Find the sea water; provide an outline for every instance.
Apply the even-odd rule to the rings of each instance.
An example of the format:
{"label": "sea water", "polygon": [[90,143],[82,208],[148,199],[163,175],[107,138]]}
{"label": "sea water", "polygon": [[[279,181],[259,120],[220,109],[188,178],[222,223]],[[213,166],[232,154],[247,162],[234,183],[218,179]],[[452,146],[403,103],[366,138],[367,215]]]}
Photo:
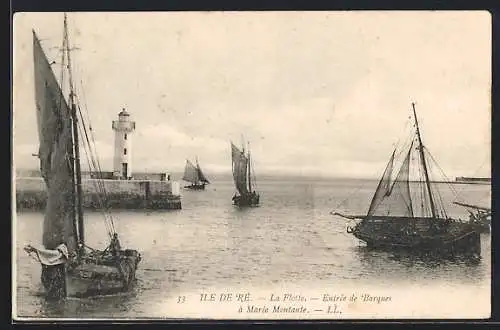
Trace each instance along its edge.
{"label": "sea water", "polygon": [[[198,292],[215,287],[245,288],[250,286],[278,291],[287,285],[318,288],[326,292],[333,286],[361,287],[360,299],[382,299],[370,296],[370,289],[386,288],[403,293],[411,289],[417,292],[430,291],[440,305],[446,304],[450,292],[454,293],[453,299],[466,299],[460,293],[469,292],[485,296],[489,305],[491,259],[490,261],[490,234],[482,234],[482,255],[480,261],[472,263],[462,260],[425,260],[383,252],[368,251],[356,238],[346,232],[347,220],[329,214],[333,209],[353,214],[365,214],[378,182],[369,180],[289,178],[269,178],[257,181],[257,189],[261,195],[259,207],[239,210],[231,204],[234,187],[230,178],[212,178],[213,184],[207,186],[205,191],[182,191],[182,210],[168,211],[115,211],[111,214],[123,248],[138,249],[143,256],[136,273],[137,283],[131,292],[114,296],[82,299],[68,299],[59,303],[47,302],[44,298],[40,278],[40,265],[24,253],[23,246],[28,243],[41,244],[43,212],[18,212],[15,218],[15,283],[14,292],[18,317],[125,318],[176,317],[175,313],[162,307],[167,299],[174,299],[188,292]],[[87,246],[103,249],[107,245],[106,227],[101,213],[85,211],[85,234]],[[490,192],[489,185],[454,185],[462,200],[473,203],[488,200]],[[437,184],[450,216],[467,219],[466,210],[451,203],[455,197],[445,183]],[[334,297],[336,293],[321,293],[328,297]]]}

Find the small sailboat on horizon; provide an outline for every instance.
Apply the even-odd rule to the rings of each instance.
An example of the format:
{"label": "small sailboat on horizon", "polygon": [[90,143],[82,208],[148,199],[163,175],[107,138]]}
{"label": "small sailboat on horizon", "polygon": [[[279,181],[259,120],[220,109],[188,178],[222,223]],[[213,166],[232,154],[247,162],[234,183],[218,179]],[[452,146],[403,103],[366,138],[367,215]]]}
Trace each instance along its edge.
{"label": "small sailboat on horizon", "polygon": [[[89,247],[85,240],[85,223],[82,205],[83,198],[81,177],[79,132],[84,132],[82,142],[92,171],[100,173],[100,167],[94,145],[92,150],[92,132],[85,124],[73,83],[66,13],[64,16],[64,31],[61,68],[61,80],[58,82],[34,30],[33,31],[33,45],[36,107],[38,129],[40,170],[47,189],[47,203],[43,224],[42,247],[38,248],[29,244],[24,247],[25,251],[42,265],[41,280],[48,299],[62,299],[66,297],[84,297],[118,293],[131,289],[135,281],[136,270],[141,259],[140,253],[133,249],[123,249],[120,244],[113,218],[105,209],[106,201],[99,198],[110,243],[103,251]],[[96,179],[96,188],[102,197],[106,196],[103,183]],[[69,95],[66,100],[62,87],[62,81],[69,83]]]}
{"label": "small sailboat on horizon", "polygon": [[[412,103],[414,122],[414,130],[408,138],[398,154],[403,155],[404,159],[396,176],[392,179],[396,149],[393,152],[379,182],[366,215],[345,215],[339,212],[332,212],[332,214],[353,220],[360,220],[355,226],[347,228],[347,232],[366,243],[367,247],[391,251],[402,250],[419,253],[456,254],[462,254],[478,256],[481,252],[480,232],[471,224],[459,219],[452,218],[448,215],[437,186],[433,185],[429,175],[427,159],[428,154],[435,161],[422,142],[414,103]],[[418,173],[422,178],[414,181],[410,188],[410,161],[415,158],[419,162]],[[413,150],[417,153],[416,157],[412,157]]]}
{"label": "small sailboat on horizon", "polygon": [[204,190],[206,185],[210,183],[202,171],[197,158],[196,159],[196,166],[191,161],[187,159],[186,162],[184,173],[182,180],[192,183],[189,185],[183,188],[194,190]]}
{"label": "small sailboat on horizon", "polygon": [[232,143],[231,141],[232,170],[235,187],[237,191],[232,198],[233,204],[240,207],[253,206],[258,206],[260,202],[260,196],[256,191],[256,181],[251,162],[251,155],[249,147],[246,154],[243,146],[241,150]]}

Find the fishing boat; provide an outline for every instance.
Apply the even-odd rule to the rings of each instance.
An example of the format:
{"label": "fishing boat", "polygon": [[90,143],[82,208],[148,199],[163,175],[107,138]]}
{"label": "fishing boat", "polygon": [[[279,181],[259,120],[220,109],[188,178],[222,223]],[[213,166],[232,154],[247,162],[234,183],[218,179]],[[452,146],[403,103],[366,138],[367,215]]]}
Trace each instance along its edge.
{"label": "fishing boat", "polygon": [[[35,247],[29,244],[25,246],[24,250],[41,264],[41,280],[48,299],[61,299],[67,297],[81,297],[111,294],[130,290],[135,280],[136,270],[141,259],[140,253],[135,249],[122,249],[112,216],[106,210],[104,185],[96,184],[102,197],[101,204],[108,236],[108,245],[103,251],[89,247],[85,240],[85,223],[82,202],[83,198],[81,181],[80,142],[84,147],[89,166],[93,172],[101,171],[90,128],[87,126],[73,82],[67,19],[65,14],[60,78],[58,82],[35,31],[33,29],[33,45],[36,111],[38,128],[40,169],[47,189],[47,202],[43,224],[42,247]],[[70,94],[65,98],[64,85]]]}
{"label": "fishing boat", "polygon": [[[401,249],[428,254],[463,254],[478,256],[481,250],[480,245],[480,234],[473,225],[465,221],[449,217],[444,206],[438,187],[434,187],[430,179],[428,157],[435,161],[429,151],[423,146],[414,103],[412,103],[414,122],[411,134],[400,149],[398,154],[403,158],[400,168],[393,179],[393,174],[397,145],[393,152],[379,182],[366,215],[346,215],[339,212],[332,212],[332,214],[357,221],[355,226],[348,226],[346,231],[365,243],[367,247],[392,251]],[[417,161],[418,171],[412,172],[420,175],[419,180],[413,180],[410,187],[410,163],[413,159]],[[417,157],[412,157],[415,151]]]}
{"label": "fishing boat", "polygon": [[232,158],[232,170],[235,187],[237,191],[232,198],[233,204],[240,207],[253,206],[258,206],[260,201],[260,196],[256,191],[256,183],[255,176],[252,169],[250,148],[248,146],[248,152],[245,154],[244,146],[240,149],[231,142]]}
{"label": "fishing boat", "polygon": [[208,180],[205,176],[200,167],[197,158],[196,160],[196,167],[190,160],[186,160],[185,170],[184,171],[183,180],[192,183],[189,185],[183,188],[194,190],[204,190],[206,185],[211,183]]}
{"label": "fishing boat", "polygon": [[470,204],[459,202],[454,202],[454,204],[462,206],[466,208],[469,213],[469,222],[481,233],[490,233],[491,229],[491,208]]}

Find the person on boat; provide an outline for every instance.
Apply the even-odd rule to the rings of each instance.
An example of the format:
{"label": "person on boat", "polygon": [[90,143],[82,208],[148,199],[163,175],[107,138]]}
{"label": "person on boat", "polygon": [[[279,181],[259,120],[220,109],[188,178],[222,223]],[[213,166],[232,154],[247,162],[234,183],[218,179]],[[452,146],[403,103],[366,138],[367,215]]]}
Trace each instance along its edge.
{"label": "person on boat", "polygon": [[475,223],[476,221],[476,217],[471,213],[469,216],[469,222],[471,223]]}
{"label": "person on boat", "polygon": [[121,248],[117,233],[114,233],[110,243],[109,248],[110,252],[114,255],[117,255],[120,250],[121,252]]}

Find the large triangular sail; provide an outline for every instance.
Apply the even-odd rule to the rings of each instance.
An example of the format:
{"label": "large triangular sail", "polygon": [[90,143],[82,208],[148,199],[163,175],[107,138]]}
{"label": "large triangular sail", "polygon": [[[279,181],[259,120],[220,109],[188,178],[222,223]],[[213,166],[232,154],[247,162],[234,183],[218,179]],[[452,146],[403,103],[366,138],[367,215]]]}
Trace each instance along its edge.
{"label": "large triangular sail", "polygon": [[197,168],[188,160],[186,160],[186,163],[184,173],[182,180],[193,183],[195,183],[199,182],[199,177]]}
{"label": "large triangular sail", "polygon": [[240,194],[245,194],[249,192],[247,186],[247,177],[248,159],[245,155],[244,152],[239,149],[231,142],[232,156],[232,167],[233,177],[236,188]]}
{"label": "large triangular sail", "polygon": [[33,46],[35,81],[35,94],[38,130],[40,144],[39,148],[40,170],[47,187],[47,204],[43,227],[43,244],[46,249],[55,250],[60,244],[66,244],[70,254],[76,250],[77,242],[75,220],[75,208],[74,197],[75,191],[73,161],[73,141],[71,112],[35,32],[33,30]]}
{"label": "large triangular sail", "polygon": [[198,178],[200,182],[207,184],[209,184],[210,183],[202,171],[199,165],[200,164],[197,164],[196,169],[198,174]]}
{"label": "large triangular sail", "polygon": [[[375,195],[379,194],[377,205],[372,205],[368,213],[369,216],[388,216],[409,217],[413,217],[413,210],[409,182],[409,168],[411,156],[411,152],[413,148],[413,142],[410,146],[405,158],[396,177],[388,189],[385,189],[381,194],[378,189]],[[391,158],[391,163],[394,156],[394,152]],[[386,180],[390,180],[390,174],[389,176]]]}
{"label": "large triangular sail", "polygon": [[393,167],[395,152],[394,150],[385,169],[381,179],[380,180],[372,200],[368,211],[368,215],[372,215],[374,211],[390,190],[391,178]]}
{"label": "large triangular sail", "polygon": [[183,175],[182,180],[195,184],[201,183],[208,184],[210,183],[202,171],[198,163],[197,162],[196,167],[191,161],[187,160],[186,161],[185,169]]}

